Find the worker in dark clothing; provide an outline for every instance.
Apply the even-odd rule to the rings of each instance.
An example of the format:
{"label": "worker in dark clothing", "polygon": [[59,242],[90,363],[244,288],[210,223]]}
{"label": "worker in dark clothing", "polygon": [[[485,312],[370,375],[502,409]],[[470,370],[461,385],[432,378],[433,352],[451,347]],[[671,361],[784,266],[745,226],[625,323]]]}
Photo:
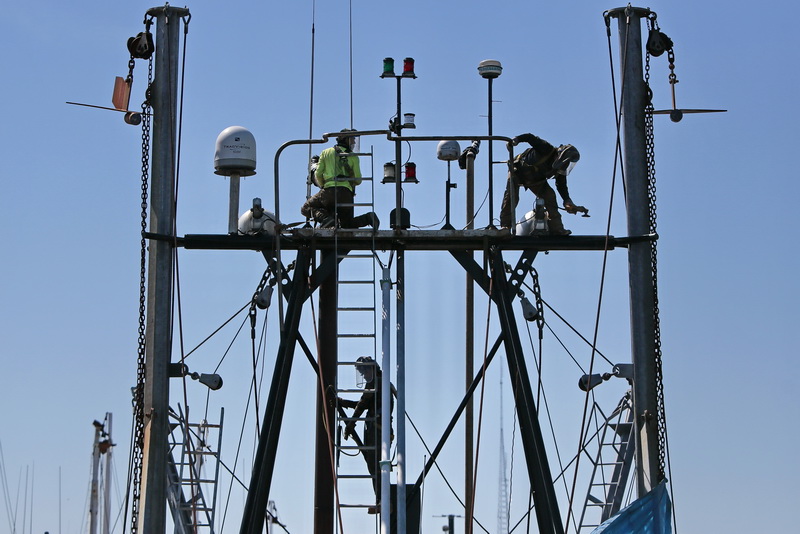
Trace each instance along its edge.
{"label": "worker in dark clothing", "polygon": [[[380,470],[379,466],[381,435],[382,430],[381,417],[382,374],[379,365],[370,357],[366,356],[357,358],[356,369],[364,379],[364,391],[358,401],[339,399],[340,406],[347,408],[353,408],[352,418],[358,418],[365,414],[363,444],[362,453],[373,481],[373,487],[377,498],[380,499]],[[347,421],[345,428],[345,440],[355,433],[356,421]],[[394,401],[391,394],[390,414],[393,409]],[[390,426],[390,441],[393,440],[393,433]]]}
{"label": "worker in dark clothing", "polygon": [[322,227],[360,228],[366,226],[371,226],[377,231],[379,224],[379,219],[373,211],[355,218],[353,205],[356,187],[362,180],[358,156],[351,155],[356,142],[356,136],[340,134],[356,131],[344,128],[336,139],[336,145],[322,151],[312,171],[313,181],[321,188],[319,192],[309,198],[301,208],[301,214],[308,219],[313,219]]}
{"label": "worker in dark clothing", "polygon": [[[529,132],[512,138],[513,146],[525,141],[532,146],[515,157],[502,203],[500,218],[501,226],[510,228],[514,222],[511,218],[519,200],[519,186],[532,191],[536,196],[543,199],[548,215],[548,227],[551,235],[568,235],[572,232],[564,228],[559,210],[555,192],[548,183],[548,179],[555,178],[556,188],[563,201],[564,208],[568,213],[575,214],[579,212],[588,213],[587,208],[574,204],[570,197],[567,185],[567,176],[580,157],[578,150],[573,145],[561,145],[557,147]],[[512,202],[512,177],[516,183]]]}

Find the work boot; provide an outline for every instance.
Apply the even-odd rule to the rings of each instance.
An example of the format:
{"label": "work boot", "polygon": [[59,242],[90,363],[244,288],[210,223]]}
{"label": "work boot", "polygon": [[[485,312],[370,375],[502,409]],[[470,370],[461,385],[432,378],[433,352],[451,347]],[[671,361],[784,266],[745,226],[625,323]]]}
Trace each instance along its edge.
{"label": "work boot", "polygon": [[379,229],[380,221],[376,213],[375,212],[371,212],[368,214],[370,218],[370,226],[376,231]]}

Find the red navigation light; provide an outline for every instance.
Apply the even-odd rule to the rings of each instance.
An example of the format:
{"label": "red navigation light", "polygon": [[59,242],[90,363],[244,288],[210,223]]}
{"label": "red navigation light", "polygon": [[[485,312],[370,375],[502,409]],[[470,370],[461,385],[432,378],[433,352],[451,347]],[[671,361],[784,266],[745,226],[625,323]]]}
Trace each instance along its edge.
{"label": "red navigation light", "polygon": [[414,71],[414,58],[405,58],[404,63],[402,77],[416,77]]}
{"label": "red navigation light", "polygon": [[405,163],[405,177],[404,182],[418,183],[416,175],[416,164],[412,162]]}

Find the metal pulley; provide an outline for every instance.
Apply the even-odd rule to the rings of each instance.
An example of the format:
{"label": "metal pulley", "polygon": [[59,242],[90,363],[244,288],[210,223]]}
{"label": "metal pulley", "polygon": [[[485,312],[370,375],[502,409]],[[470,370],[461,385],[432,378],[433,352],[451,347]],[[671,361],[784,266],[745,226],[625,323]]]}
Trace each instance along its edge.
{"label": "metal pulley", "polygon": [[521,300],[522,311],[524,319],[530,322],[533,322],[537,320],[539,316],[539,312],[535,306],[526,298],[528,297],[523,297]]}
{"label": "metal pulley", "polygon": [[662,32],[656,27],[650,29],[646,46],[648,53],[655,57],[661,56],[664,52],[673,48],[673,42],[666,34]]}
{"label": "metal pulley", "polygon": [[127,42],[127,47],[132,57],[139,59],[149,59],[155,50],[155,47],[152,35],[148,30],[137,34],[137,36],[129,38]]}

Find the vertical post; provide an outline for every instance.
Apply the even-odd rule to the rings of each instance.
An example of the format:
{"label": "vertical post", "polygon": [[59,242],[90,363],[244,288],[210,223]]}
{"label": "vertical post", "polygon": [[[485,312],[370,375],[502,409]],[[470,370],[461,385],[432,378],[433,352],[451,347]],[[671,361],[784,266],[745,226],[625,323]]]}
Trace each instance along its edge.
{"label": "vertical post", "polygon": [[[473,402],[471,397],[466,407],[465,422],[465,500],[467,504],[465,512],[465,525],[464,532],[468,532],[468,526],[472,524],[471,503],[474,497],[472,483],[474,476],[473,466],[474,458],[474,441],[473,437],[474,421]],[[465,317],[465,390],[469,391],[474,375],[474,284],[473,279],[469,272],[466,272]],[[468,150],[466,158],[466,227],[470,230],[474,228],[474,164],[475,154]],[[474,253],[470,250],[467,254],[471,261],[474,257]]]}
{"label": "vertical post", "polygon": [[112,414],[107,412],[106,417],[107,425],[106,434],[108,442],[108,446],[105,452],[105,473],[103,507],[103,523],[102,534],[110,534],[111,503],[110,496],[112,464],[112,451],[113,447],[112,434]]}
{"label": "vertical post", "polygon": [[[171,357],[172,331],[172,289],[173,251],[171,242],[150,241],[149,248],[144,401],[144,443],[142,457],[142,485],[140,498],[138,526],[141,532],[164,532],[166,526],[169,377],[168,369]],[[188,9],[166,6],[149,9],[147,14],[157,18],[156,38],[155,78],[152,90],[153,116],[151,176],[150,187],[150,232],[169,236],[173,233],[177,116],[178,55],[180,19],[189,13]]]}
{"label": "vertical post", "polygon": [[483,78],[488,80],[488,132],[489,138],[488,143],[488,179],[489,189],[488,193],[489,211],[489,228],[494,228],[493,215],[494,199],[493,190],[493,141],[491,138],[493,134],[493,122],[492,107],[493,97],[492,93],[493,85],[493,80],[501,75],[502,71],[502,67],[500,62],[496,60],[484,60],[479,63],[478,72]]}
{"label": "vertical post", "polygon": [[381,284],[382,330],[381,389],[381,411],[380,415],[381,425],[380,477],[381,527],[381,532],[388,534],[391,530],[389,521],[391,512],[390,495],[390,477],[391,463],[390,459],[391,407],[391,313],[390,295],[391,287],[390,271],[389,267],[383,267],[380,283]]}
{"label": "vertical post", "polygon": [[[402,147],[400,138],[395,140],[395,229],[398,233],[402,227],[402,215],[401,211],[402,205]],[[397,83],[396,122],[396,134],[398,138],[401,136],[402,129],[401,118],[401,85],[402,77],[396,76]]]}
{"label": "vertical post", "polygon": [[488,77],[488,135],[490,138],[488,141],[488,185],[489,189],[488,194],[489,227],[494,227],[493,216],[494,201],[493,188],[493,141],[491,138],[493,134],[493,125],[492,104],[493,77]]}
{"label": "vertical post", "polygon": [[[331,446],[334,442],[334,408],[330,401],[329,395],[336,396],[335,387],[338,352],[337,333],[338,329],[337,310],[337,276],[329,276],[319,287],[319,363],[320,381],[317,396],[316,446],[314,510],[314,534],[332,534],[334,530],[334,470]],[[321,264],[331,262],[338,271],[336,249],[322,252]]]}
{"label": "vertical post", "polygon": [[[657,398],[655,390],[655,332],[651,243],[646,241],[631,244],[628,249],[632,356],[634,366],[633,397],[636,430],[637,480],[639,495],[644,495],[659,482],[657,410]],[[618,18],[623,74],[622,115],[624,159],[628,233],[632,236],[648,235],[651,225],[648,192],[645,127],[646,89],[643,78],[641,26],[641,18],[649,13],[647,9],[627,7],[609,13]]]}
{"label": "vertical post", "polygon": [[405,280],[405,257],[403,248],[397,248],[397,262],[396,301],[397,323],[396,337],[397,351],[397,411],[398,415],[397,428],[397,462],[398,466],[397,485],[397,513],[398,521],[397,534],[406,534],[407,524],[407,497],[405,475],[405,457],[406,453],[405,432],[405,296],[404,292]]}
{"label": "vertical post", "polygon": [[102,430],[102,426],[98,421],[94,421],[95,433],[92,455],[92,473],[89,512],[89,534],[97,534],[98,514],[98,492],[99,480],[98,475],[100,459],[99,441]]}
{"label": "vertical post", "polygon": [[230,175],[229,198],[229,216],[228,233],[233,235],[238,234],[239,202],[240,196],[240,176],[237,172]]}

